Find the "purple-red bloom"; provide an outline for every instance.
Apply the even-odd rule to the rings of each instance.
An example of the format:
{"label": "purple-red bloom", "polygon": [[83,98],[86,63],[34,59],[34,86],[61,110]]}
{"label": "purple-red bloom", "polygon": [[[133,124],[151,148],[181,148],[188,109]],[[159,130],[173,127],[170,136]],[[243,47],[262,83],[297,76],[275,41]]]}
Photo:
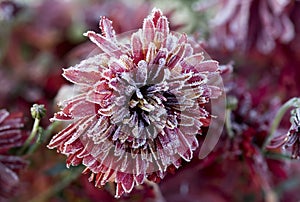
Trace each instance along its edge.
{"label": "purple-red bloom", "polygon": [[210,116],[204,106],[212,99],[217,98],[222,92],[220,88],[210,83],[211,80],[215,80],[219,73],[218,62],[211,60],[205,60],[203,52],[197,52],[200,48],[194,43],[190,42],[186,34],[170,32],[168,20],[159,9],[154,9],[150,15],[144,20],[143,27],[137,31],[132,33],[129,38],[125,36],[117,38],[111,21],[105,17],[101,18],[100,23],[101,35],[91,31],[84,34],[104,52],[87,59],[75,66],[64,70],[63,76],[77,87],[75,95],[60,103],[61,111],[55,114],[52,121],[71,121],[70,125],[53,137],[48,147],[52,149],[56,148],[60,152],[68,156],[66,166],[82,164],[86,166],[85,172],[91,173],[90,181],[94,181],[97,187],[103,186],[108,182],[116,182],[116,197],[121,196],[124,192],[128,193],[136,186],[141,184],[146,180],[156,181],[164,176],[170,166],[178,168],[181,164],[181,158],[188,162],[192,159],[194,150],[198,147],[197,134],[201,133],[201,127],[209,122]]}
{"label": "purple-red bloom", "polygon": [[291,120],[291,126],[287,135],[284,141],[283,146],[285,148],[291,150],[291,158],[296,159],[300,159],[300,108],[296,108],[298,109],[293,110]]}
{"label": "purple-red bloom", "polygon": [[223,47],[229,50],[248,50],[253,48],[262,53],[270,53],[275,48],[276,42],[287,43],[293,39],[295,35],[294,25],[289,17],[289,7],[293,5],[294,1],[292,0],[245,0],[241,1],[231,0],[218,0],[214,3],[219,6],[217,14],[212,22],[212,27],[213,29],[211,39],[211,45],[217,47]]}
{"label": "purple-red bloom", "polygon": [[8,152],[11,148],[20,146],[23,144],[27,134],[21,128],[24,126],[22,114],[18,113],[9,114],[6,110],[2,109],[0,111],[0,188],[0,200],[7,197],[11,196],[16,190],[15,190],[19,182],[19,178],[17,173],[26,166],[26,162],[20,157],[11,155]]}
{"label": "purple-red bloom", "polygon": [[272,140],[269,146],[267,147],[270,149],[276,149],[280,148],[285,149],[289,154],[290,152],[290,157],[293,159],[300,159],[300,108],[296,108],[291,111],[291,116],[290,120],[291,124],[289,131],[286,133],[278,133]]}

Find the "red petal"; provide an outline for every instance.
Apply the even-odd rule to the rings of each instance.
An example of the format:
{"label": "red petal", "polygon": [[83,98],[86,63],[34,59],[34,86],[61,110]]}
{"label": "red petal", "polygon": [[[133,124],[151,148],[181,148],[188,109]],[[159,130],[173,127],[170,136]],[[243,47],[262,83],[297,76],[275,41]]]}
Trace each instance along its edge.
{"label": "red petal", "polygon": [[137,186],[138,185],[143,183],[145,179],[145,175],[143,174],[139,174],[141,175],[135,175],[134,178],[136,182]]}
{"label": "red petal", "polygon": [[0,131],[0,149],[8,149],[14,147],[21,146],[24,141],[23,142],[22,134],[21,130],[15,130],[17,129],[13,130]]}
{"label": "red petal", "polygon": [[134,186],[134,179],[132,174],[125,174],[125,175],[122,181],[122,186],[125,192],[129,193],[130,192],[131,192]]}
{"label": "red petal", "polygon": [[81,151],[83,148],[82,142],[78,139],[75,139],[77,140],[69,144],[66,144],[65,142],[63,149],[62,148],[61,153],[69,155],[69,154],[73,154]]}
{"label": "red petal", "polygon": [[154,8],[152,11],[152,20],[155,26],[157,26],[157,23],[159,19],[162,15],[162,11],[160,9]]}
{"label": "red petal", "polygon": [[77,153],[69,155],[66,161],[67,167],[70,167],[70,165],[75,166],[80,165],[82,161],[82,159],[77,157]]}
{"label": "red petal", "polygon": [[[25,160],[20,157],[16,156],[0,155],[0,164],[3,164],[8,168],[16,172],[26,167],[27,163]],[[3,172],[3,170],[0,171]]]}
{"label": "red petal", "polygon": [[116,193],[115,197],[117,198],[121,198],[119,197],[124,194],[124,190],[121,184],[122,183],[117,183],[116,192]]}

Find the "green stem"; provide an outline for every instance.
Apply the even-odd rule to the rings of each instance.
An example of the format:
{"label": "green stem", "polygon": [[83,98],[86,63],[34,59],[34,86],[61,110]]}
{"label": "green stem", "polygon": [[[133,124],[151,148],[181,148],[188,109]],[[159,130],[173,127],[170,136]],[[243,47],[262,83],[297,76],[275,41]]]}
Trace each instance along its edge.
{"label": "green stem", "polygon": [[40,119],[36,118],[35,119],[34,123],[33,128],[30,135],[27,139],[24,144],[20,150],[19,154],[24,154],[25,150],[30,146],[30,144],[36,135],[39,129],[39,127]]}
{"label": "green stem", "polygon": [[263,149],[264,151],[273,138],[274,135],[285,113],[286,113],[289,108],[294,107],[300,107],[300,98],[292,98],[289,100],[284,104],[281,107],[276,114],[275,118],[272,123],[271,125],[269,134],[265,141],[263,145]]}
{"label": "green stem", "polygon": [[49,138],[55,128],[60,125],[60,122],[55,122],[51,123],[43,132],[38,132],[38,136],[35,144],[30,147],[27,153],[27,154],[31,154],[35,152],[39,147],[41,144],[47,141],[48,141]]}
{"label": "green stem", "polygon": [[46,129],[43,134],[43,142],[47,142],[50,137],[50,136],[57,127],[60,126],[61,122],[56,121],[52,123],[46,128]]}

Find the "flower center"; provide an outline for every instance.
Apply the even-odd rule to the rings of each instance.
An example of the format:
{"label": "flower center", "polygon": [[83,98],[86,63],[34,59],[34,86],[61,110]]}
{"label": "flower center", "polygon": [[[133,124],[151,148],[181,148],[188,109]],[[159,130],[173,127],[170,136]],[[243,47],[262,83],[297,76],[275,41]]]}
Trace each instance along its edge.
{"label": "flower center", "polygon": [[162,65],[148,64],[144,61],[139,62],[139,67],[129,72],[124,72],[117,77],[116,86],[113,88],[116,90],[115,99],[115,104],[118,108],[110,119],[111,123],[116,124],[121,135],[123,136],[115,135],[114,141],[120,138],[121,142],[129,141],[129,142],[133,141],[133,147],[136,148],[145,144],[148,140],[152,141],[160,134],[165,135],[165,129],[171,130],[177,127],[181,121],[181,108],[180,103],[187,99],[183,98],[178,98],[174,93],[180,93],[181,83],[185,81],[180,76],[172,75],[168,68]]}
{"label": "flower center", "polygon": [[129,103],[129,107],[130,115],[133,115],[135,112],[137,115],[137,117],[140,123],[141,121],[143,125],[147,127],[148,126],[152,123],[150,123],[149,115],[151,112],[155,110],[155,106],[157,106],[157,105],[151,97],[148,92],[154,85],[146,85],[139,88],[137,89],[135,93],[131,96]]}

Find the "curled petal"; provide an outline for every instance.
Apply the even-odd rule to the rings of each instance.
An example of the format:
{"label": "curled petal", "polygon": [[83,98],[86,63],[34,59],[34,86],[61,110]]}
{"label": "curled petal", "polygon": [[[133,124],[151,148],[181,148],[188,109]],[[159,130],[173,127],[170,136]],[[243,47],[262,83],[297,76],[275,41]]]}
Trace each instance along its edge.
{"label": "curled petal", "polygon": [[93,42],[106,53],[111,56],[118,58],[123,54],[120,47],[116,44],[110,40],[92,31],[89,31],[83,35],[89,37],[92,42]]}

